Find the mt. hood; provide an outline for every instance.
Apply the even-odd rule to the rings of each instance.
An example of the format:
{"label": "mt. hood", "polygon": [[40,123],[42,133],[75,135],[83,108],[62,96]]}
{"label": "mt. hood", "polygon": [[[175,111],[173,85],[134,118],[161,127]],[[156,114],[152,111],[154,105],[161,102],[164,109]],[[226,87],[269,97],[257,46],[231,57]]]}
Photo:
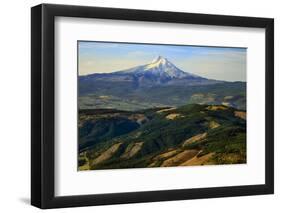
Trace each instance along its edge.
{"label": "mt. hood", "polygon": [[183,71],[178,68],[172,63],[165,58],[161,56],[160,56],[154,60],[150,63],[145,65],[139,66],[129,69],[117,72],[115,73],[124,74],[133,74],[138,76],[145,75],[153,75],[159,77],[163,77],[172,79],[174,78],[178,78],[180,79],[189,77],[193,78],[200,77]]}
{"label": "mt. hood", "polygon": [[164,57],[160,56],[148,64],[137,66],[129,69],[108,73],[97,73],[79,77],[80,86],[80,92],[84,94],[89,92],[96,91],[97,87],[101,87],[101,88],[113,86],[123,87],[127,87],[129,89],[145,88],[157,86],[167,86],[171,85],[182,86],[203,85],[207,85],[221,83],[221,81],[214,80],[208,79],[186,72],[185,72],[178,68],[172,63]]}

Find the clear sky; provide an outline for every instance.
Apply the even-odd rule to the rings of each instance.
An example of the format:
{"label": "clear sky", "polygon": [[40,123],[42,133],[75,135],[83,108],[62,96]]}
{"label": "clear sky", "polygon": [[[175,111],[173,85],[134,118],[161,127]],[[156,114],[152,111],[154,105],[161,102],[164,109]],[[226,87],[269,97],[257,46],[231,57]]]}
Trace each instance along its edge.
{"label": "clear sky", "polygon": [[246,81],[246,58],[247,48],[231,48],[209,47],[192,46],[172,45],[158,45],[118,43],[98,42],[94,42],[78,41],[79,75],[85,75],[95,73],[107,73],[130,68],[136,66],[147,64],[160,55],[166,58],[183,71],[195,74],[211,79],[234,81]]}

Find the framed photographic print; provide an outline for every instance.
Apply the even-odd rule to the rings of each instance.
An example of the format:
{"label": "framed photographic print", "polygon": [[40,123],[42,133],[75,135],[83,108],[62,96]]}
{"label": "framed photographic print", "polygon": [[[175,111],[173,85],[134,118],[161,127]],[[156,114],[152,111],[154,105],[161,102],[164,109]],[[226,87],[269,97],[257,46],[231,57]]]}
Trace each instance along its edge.
{"label": "framed photographic print", "polygon": [[244,17],[170,12],[43,4],[31,8],[32,68],[32,109],[31,204],[40,208],[52,208],[189,199],[268,194],[274,193],[274,20],[269,18]]}

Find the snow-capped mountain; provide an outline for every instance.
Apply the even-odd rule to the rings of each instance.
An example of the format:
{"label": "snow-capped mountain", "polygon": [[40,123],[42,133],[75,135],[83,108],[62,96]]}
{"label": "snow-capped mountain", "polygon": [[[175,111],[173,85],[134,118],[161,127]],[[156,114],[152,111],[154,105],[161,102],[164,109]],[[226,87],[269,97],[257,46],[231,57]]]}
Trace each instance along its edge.
{"label": "snow-capped mountain", "polygon": [[180,69],[167,59],[163,57],[159,56],[154,60],[150,63],[143,65],[137,66],[129,69],[108,73],[97,73],[79,77],[79,92],[82,94],[87,94],[92,92],[113,90],[125,92],[125,91],[148,88],[157,87],[164,87],[172,86],[183,87],[201,85],[209,85],[213,84],[222,83],[222,81],[220,81],[204,78],[184,71]]}
{"label": "snow-capped mountain", "polygon": [[167,59],[161,56],[158,56],[158,57],[151,62],[151,63],[144,65],[135,67],[130,69],[117,72],[117,73],[124,74],[134,74],[139,76],[142,75],[153,75],[159,77],[169,78],[173,79],[177,78],[180,79],[189,77],[193,78],[200,77],[183,71],[178,68],[172,63]]}
{"label": "snow-capped mountain", "polygon": [[97,109],[110,108],[131,111],[156,107],[173,106],[180,106],[189,103],[212,104],[217,104],[226,103],[237,108],[245,109],[246,99],[244,93],[246,86],[246,82],[229,82],[209,79],[183,71],[167,59],[160,56],[148,64],[137,66],[129,69],[108,73],[97,73],[84,76],[79,76],[78,84],[79,94],[79,107],[85,109]]}

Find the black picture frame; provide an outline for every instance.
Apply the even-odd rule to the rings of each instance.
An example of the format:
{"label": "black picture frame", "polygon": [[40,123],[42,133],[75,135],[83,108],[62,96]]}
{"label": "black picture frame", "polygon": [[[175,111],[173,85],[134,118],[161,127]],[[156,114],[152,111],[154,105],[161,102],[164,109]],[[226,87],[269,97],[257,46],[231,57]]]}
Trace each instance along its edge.
{"label": "black picture frame", "polygon": [[[48,4],[42,4],[31,8],[31,11],[31,113],[31,204],[42,209],[52,208],[84,206],[114,204],[148,202],[220,197],[270,194],[274,193],[274,20],[270,18],[264,18],[233,16],[155,11],[123,9],[119,9],[96,7],[58,5]],[[54,195],[55,183],[54,159],[55,109],[54,61],[55,60],[54,31],[54,21],[57,16],[70,17],[93,18],[107,19],[170,23],[195,24],[206,25],[231,26],[257,28],[264,28],[266,33],[265,63],[266,103],[266,109],[265,166],[265,184],[259,185],[233,186],[192,189],[184,189],[157,191],[103,194],[63,196],[57,197]]]}

